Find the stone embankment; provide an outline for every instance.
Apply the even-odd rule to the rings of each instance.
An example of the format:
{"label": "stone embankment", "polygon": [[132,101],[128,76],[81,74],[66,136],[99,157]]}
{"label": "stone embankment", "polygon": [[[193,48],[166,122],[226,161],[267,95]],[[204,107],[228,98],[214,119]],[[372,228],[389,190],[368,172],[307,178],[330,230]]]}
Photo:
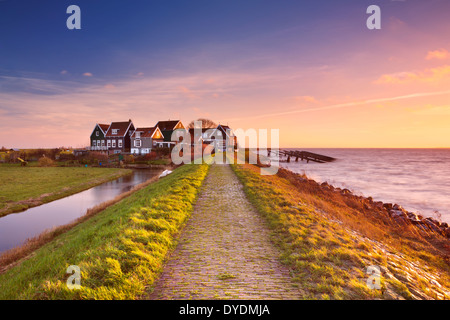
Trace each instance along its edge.
{"label": "stone embankment", "polygon": [[322,188],[339,193],[344,196],[350,198],[363,202],[366,209],[374,209],[389,217],[399,225],[399,227],[407,225],[412,225],[416,227],[419,232],[427,234],[428,233],[437,233],[450,239],[450,228],[448,223],[440,221],[431,217],[424,217],[421,215],[405,210],[400,204],[384,203],[381,201],[373,201],[372,197],[366,197],[355,195],[349,190],[347,189],[336,188],[326,182],[321,184]]}

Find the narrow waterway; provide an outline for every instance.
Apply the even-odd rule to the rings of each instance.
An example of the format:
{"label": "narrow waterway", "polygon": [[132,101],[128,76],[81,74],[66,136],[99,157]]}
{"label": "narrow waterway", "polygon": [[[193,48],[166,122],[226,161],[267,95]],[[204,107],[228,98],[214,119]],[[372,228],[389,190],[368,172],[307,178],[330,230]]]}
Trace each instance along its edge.
{"label": "narrow waterway", "polygon": [[35,236],[50,228],[68,224],[79,217],[84,215],[88,209],[109,200],[143,182],[144,182],[158,174],[161,170],[152,170],[145,169],[141,170],[134,170],[131,175],[125,176],[70,196],[17,213],[0,218],[0,253],[24,243],[27,239]]}

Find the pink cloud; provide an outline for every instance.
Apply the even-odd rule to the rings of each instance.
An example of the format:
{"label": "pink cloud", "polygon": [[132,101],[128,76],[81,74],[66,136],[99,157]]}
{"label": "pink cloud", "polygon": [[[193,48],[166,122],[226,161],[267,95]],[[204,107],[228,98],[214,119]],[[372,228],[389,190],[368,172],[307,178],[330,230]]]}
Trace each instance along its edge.
{"label": "pink cloud", "polygon": [[426,57],[426,60],[430,60],[435,59],[444,60],[450,58],[450,52],[445,49],[441,49],[439,50],[429,51]]}
{"label": "pink cloud", "polygon": [[399,84],[415,82],[420,82],[435,83],[450,77],[450,65],[447,65],[434,68],[426,69],[422,71],[412,72],[402,72],[390,74],[385,74],[379,77],[374,83],[377,84]]}

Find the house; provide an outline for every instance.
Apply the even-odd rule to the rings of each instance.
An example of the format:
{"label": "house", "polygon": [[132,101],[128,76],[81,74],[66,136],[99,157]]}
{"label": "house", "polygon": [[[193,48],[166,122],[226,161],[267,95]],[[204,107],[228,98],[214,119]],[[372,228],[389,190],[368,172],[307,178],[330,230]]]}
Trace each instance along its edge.
{"label": "house", "polygon": [[237,148],[237,139],[232,130],[229,126],[219,124],[217,128],[201,128],[201,137],[196,136],[195,129],[191,128],[189,130],[191,137],[191,142],[192,146],[199,144],[213,144],[213,146],[218,148],[219,151],[226,151],[227,142],[235,151]]}
{"label": "house", "polygon": [[202,145],[209,142],[210,141],[209,134],[208,135],[210,128],[189,128],[188,131],[189,131],[191,144],[193,146],[198,145]]}
{"label": "house", "polygon": [[158,142],[157,146],[160,147],[170,147],[174,146],[177,142],[171,141],[172,134],[175,130],[180,129],[186,129],[183,125],[180,120],[169,120],[167,121],[158,121],[158,123],[154,126],[159,128],[164,138],[163,142]]}
{"label": "house", "polygon": [[150,153],[152,149],[156,147],[160,144],[164,142],[164,137],[161,131],[158,127],[150,127],[146,128],[137,128],[131,136],[131,154],[142,155]]}
{"label": "house", "polygon": [[237,142],[237,138],[234,133],[232,129],[227,125],[223,125],[219,124],[217,128],[216,128],[219,138],[221,135],[222,139],[221,145],[219,145],[219,150],[225,151],[227,147],[227,143],[228,143],[228,147],[232,147],[234,149],[232,150],[237,150],[238,146]]}
{"label": "house", "polygon": [[126,122],[112,122],[109,127],[105,135],[106,143],[107,150],[108,154],[113,154],[126,152],[130,152],[131,146],[131,135],[135,132],[135,128],[130,118],[130,120]]}
{"label": "house", "polygon": [[105,137],[110,125],[106,124],[99,124],[97,123],[90,137],[90,150],[95,151],[107,152],[106,140]]}

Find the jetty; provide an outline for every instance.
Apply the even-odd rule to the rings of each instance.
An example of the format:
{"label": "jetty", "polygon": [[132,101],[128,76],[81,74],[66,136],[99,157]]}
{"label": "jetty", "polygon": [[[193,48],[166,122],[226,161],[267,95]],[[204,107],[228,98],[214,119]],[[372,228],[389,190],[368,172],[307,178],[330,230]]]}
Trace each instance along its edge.
{"label": "jetty", "polygon": [[300,158],[301,161],[306,160],[307,162],[312,161],[320,163],[331,162],[336,160],[335,158],[307,151],[290,150],[282,149],[278,149],[276,150],[272,149],[268,149],[268,155],[269,157],[273,154],[279,157],[281,162],[282,161],[290,162],[292,157],[297,163]]}

